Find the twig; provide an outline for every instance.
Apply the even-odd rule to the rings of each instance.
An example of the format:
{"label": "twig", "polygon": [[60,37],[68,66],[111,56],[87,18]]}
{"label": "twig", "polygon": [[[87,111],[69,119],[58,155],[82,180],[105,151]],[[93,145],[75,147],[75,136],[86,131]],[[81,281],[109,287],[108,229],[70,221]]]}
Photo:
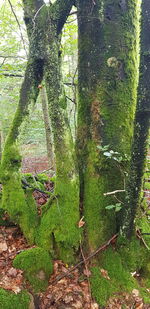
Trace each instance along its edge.
{"label": "twig", "polygon": [[35,25],[35,20],[38,14],[43,7],[43,6],[47,5],[44,3],[38,10],[34,16],[33,18],[33,22]]}
{"label": "twig", "polygon": [[146,243],[143,237],[141,236],[143,235],[147,235],[147,233],[141,233],[140,230],[137,230],[136,232],[137,236],[143,243],[145,247],[149,250],[150,250],[150,249]]}
{"label": "twig", "polygon": [[78,13],[78,11],[74,11],[70,13],[69,16],[73,15]]}
{"label": "twig", "polygon": [[16,55],[18,56],[10,55],[12,56],[5,55],[7,56],[3,55],[0,55],[0,58],[6,58],[4,59],[10,58],[19,59],[17,58],[24,59],[28,59],[26,57],[20,56]]}
{"label": "twig", "polygon": [[64,273],[58,276],[51,284],[55,283],[59,281],[70,274],[71,273],[77,268],[81,265],[86,262],[92,258],[100,252],[104,250],[118,237],[118,233],[114,235],[105,243],[105,244],[100,247],[95,251],[91,253],[88,257],[83,260],[82,260],[71,269],[67,272],[64,275]]}
{"label": "twig", "polygon": [[19,28],[21,37],[23,44],[26,55],[27,57],[27,51],[26,50],[25,43],[22,32],[20,24],[17,16],[12,5],[11,1],[9,0],[8,1],[10,6],[13,14],[15,18]]}
{"label": "twig", "polygon": [[104,196],[113,195],[117,193],[124,192],[126,191],[124,190],[114,190],[116,191],[108,192],[103,194]]}
{"label": "twig", "polygon": [[75,104],[77,103],[72,99],[70,97],[66,96],[67,99],[68,97],[68,101],[69,100]]}
{"label": "twig", "polygon": [[0,73],[0,76],[11,77],[23,77],[23,75],[19,74],[5,73]]}
{"label": "twig", "polygon": [[34,190],[35,191],[37,191],[46,195],[51,196],[51,192],[47,191],[44,191],[37,188],[29,184],[25,179],[21,179],[22,184],[25,185],[25,186],[30,188]]}

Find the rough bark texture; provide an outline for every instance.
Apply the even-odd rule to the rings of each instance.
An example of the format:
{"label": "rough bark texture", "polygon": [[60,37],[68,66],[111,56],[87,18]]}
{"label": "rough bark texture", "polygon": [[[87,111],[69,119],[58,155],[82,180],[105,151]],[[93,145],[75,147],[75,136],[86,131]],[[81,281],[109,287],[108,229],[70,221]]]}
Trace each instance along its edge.
{"label": "rough bark texture", "polygon": [[[118,202],[115,198],[111,196],[103,197],[105,192],[122,189],[124,188],[124,173],[127,168],[127,163],[124,161],[125,155],[129,156],[130,152],[131,140],[133,132],[133,122],[136,103],[136,91],[138,75],[138,55],[139,5],[134,1],[123,2],[111,0],[102,1],[80,0],[78,5],[79,39],[79,97],[78,120],[78,133],[77,150],[79,158],[80,181],[81,187],[81,200],[86,223],[86,234],[90,249],[93,249],[103,242],[116,230],[115,217],[115,213],[105,209],[106,206]],[[108,150],[118,151],[121,157],[123,158],[121,163],[107,157],[106,158],[103,147],[109,145]],[[103,146],[101,150],[96,147],[99,145]],[[117,195],[117,198],[122,199],[122,195]]]}
{"label": "rough bark texture", "polygon": [[49,165],[50,168],[55,167],[54,158],[53,144],[52,139],[52,135],[50,121],[48,110],[47,97],[45,86],[42,86],[40,90],[41,94],[41,100],[43,113],[45,129],[46,139],[47,153]]}
{"label": "rough bark texture", "polygon": [[150,73],[150,39],[149,35],[150,27],[150,2],[147,0],[142,0],[142,10],[141,33],[141,50],[140,71],[140,75],[138,91],[138,99],[136,115],[135,120],[134,130],[134,134],[132,146],[132,153],[130,170],[127,189],[126,198],[126,206],[123,212],[123,217],[121,229],[121,233],[126,237],[130,238],[132,236],[134,229],[134,220],[136,215],[136,211],[139,205],[141,189],[146,157],[147,149],[148,136],[150,124],[150,89],[149,85]]}

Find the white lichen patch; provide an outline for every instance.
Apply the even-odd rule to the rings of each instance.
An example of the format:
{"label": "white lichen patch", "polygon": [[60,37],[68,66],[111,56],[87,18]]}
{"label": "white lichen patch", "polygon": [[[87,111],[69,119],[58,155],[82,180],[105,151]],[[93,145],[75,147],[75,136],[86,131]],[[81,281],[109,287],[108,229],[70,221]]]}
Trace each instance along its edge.
{"label": "white lichen patch", "polygon": [[107,59],[107,63],[108,67],[117,68],[119,63],[119,62],[116,57],[111,57]]}

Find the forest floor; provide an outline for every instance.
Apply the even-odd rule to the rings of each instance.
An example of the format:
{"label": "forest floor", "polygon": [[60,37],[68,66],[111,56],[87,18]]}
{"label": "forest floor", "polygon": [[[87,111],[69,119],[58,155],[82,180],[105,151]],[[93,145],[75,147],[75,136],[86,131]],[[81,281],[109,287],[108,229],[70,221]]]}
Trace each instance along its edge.
{"label": "forest floor", "polygon": [[[124,292],[114,296],[108,302],[106,307],[101,307],[92,299],[90,285],[89,281],[90,271],[87,272],[87,270],[85,266],[76,269],[68,274],[68,270],[72,269],[59,260],[54,260],[54,271],[49,281],[49,284],[45,293],[40,293],[34,297],[35,309],[103,309],[101,308],[110,309],[120,309],[124,308],[129,309],[150,309],[150,304],[144,304],[143,299],[139,295],[138,290],[133,290],[131,294],[128,294]],[[26,289],[32,293],[28,282],[25,283],[23,279],[23,271],[17,269],[12,266],[12,262],[16,255],[25,250],[30,248],[22,234],[19,228],[14,226],[15,227],[0,227],[0,287],[18,294],[21,290]],[[63,274],[63,278],[59,280],[59,279]]]}
{"label": "forest floor", "polygon": [[[45,293],[40,293],[34,297],[34,302],[35,304],[34,309],[100,309],[124,309],[122,308],[131,309],[150,309],[150,304],[144,304],[143,300],[139,295],[139,291],[135,289],[129,294],[123,292],[109,299],[106,307],[101,307],[92,299],[90,284],[90,272],[87,268],[88,265],[83,264],[78,268],[76,268],[68,274],[69,267],[59,260],[54,260],[54,271],[49,281],[49,284]],[[18,226],[7,227],[1,226],[0,229],[0,287],[18,294],[22,289],[27,289],[31,294],[31,289],[28,282],[25,283],[23,279],[23,271],[14,268],[12,265],[13,260],[17,254],[31,247],[27,243]],[[33,163],[30,157],[30,160],[26,159],[26,162],[24,162],[23,171],[28,172],[42,172],[42,170],[48,169],[47,163],[45,158],[45,165],[41,167],[40,165],[33,168]],[[38,208],[46,202],[46,198],[41,192],[35,192],[34,195]],[[26,168],[26,164],[28,164],[28,169]],[[52,187],[50,183],[48,187]]]}

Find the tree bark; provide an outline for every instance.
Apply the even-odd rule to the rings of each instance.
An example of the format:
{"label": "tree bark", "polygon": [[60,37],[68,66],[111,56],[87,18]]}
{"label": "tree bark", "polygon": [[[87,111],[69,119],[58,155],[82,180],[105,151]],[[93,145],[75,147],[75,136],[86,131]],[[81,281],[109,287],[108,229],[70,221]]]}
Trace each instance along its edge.
{"label": "tree bark", "polygon": [[[79,244],[79,229],[77,224],[79,220],[79,192],[78,173],[76,163],[75,151],[68,119],[67,116],[67,103],[61,79],[61,59],[59,49],[60,45],[60,41],[55,24],[50,24],[50,28],[48,32],[48,37],[47,37],[51,47],[47,58],[46,59],[45,72],[44,74],[48,99],[49,114],[50,116],[53,135],[56,166],[56,171],[55,194],[58,197],[54,200],[50,209],[42,216],[41,225],[39,231],[38,243],[47,247],[49,246],[49,240],[51,237],[51,248],[55,249],[58,256],[67,261],[73,261],[74,257],[74,253],[77,249]],[[50,225],[47,233],[47,223]]]}
{"label": "tree bark", "polygon": [[[117,229],[115,213],[105,209],[106,206],[116,204],[117,200],[111,195],[104,196],[104,193],[116,190],[124,189],[125,174],[128,170],[128,165],[125,159],[126,156],[130,156],[131,141],[133,133],[133,123],[136,104],[136,90],[138,78],[138,43],[139,21],[139,5],[134,1],[123,2],[111,0],[111,4],[108,0],[103,1],[79,0],[78,5],[79,47],[79,85],[78,130],[77,151],[79,158],[79,166],[80,176],[82,213],[85,215],[85,231],[90,250],[93,250],[101,244],[113,234]],[[117,151],[122,159],[121,163],[105,156],[104,146],[108,147],[107,152],[113,151]],[[124,196],[118,193],[117,198],[123,202]],[[100,145],[102,147],[100,150],[96,147]]]}
{"label": "tree bark", "polygon": [[[28,201],[28,194],[26,196],[22,188],[20,173],[19,171],[21,163],[21,157],[17,145],[17,139],[19,135],[19,129],[22,123],[24,118],[28,113],[28,107],[31,101],[32,100],[36,101],[38,94],[38,86],[41,82],[43,77],[43,57],[41,57],[40,52],[35,54],[30,47],[29,58],[27,64],[24,80],[21,87],[20,93],[20,97],[17,109],[14,118],[13,122],[6,139],[2,156],[1,165],[1,181],[3,186],[2,203],[2,207],[7,210],[11,218],[15,222],[19,224],[25,236],[30,243],[34,243],[35,234],[35,230],[37,226],[38,221],[36,207],[31,197],[30,198],[30,202],[33,206],[32,208]],[[33,46],[35,47],[39,44],[38,37],[33,39]],[[32,19],[36,12],[36,8],[35,7],[33,12],[32,10]],[[38,28],[40,23],[38,23],[36,27]]]}
{"label": "tree bark", "polygon": [[[79,230],[77,224],[79,220],[79,197],[78,174],[76,166],[75,152],[66,111],[66,100],[61,80],[61,73],[60,69],[61,65],[59,48],[60,46],[60,36],[63,25],[66,20],[69,13],[74,2],[73,0],[56,0],[53,5],[47,6],[42,0],[38,1],[23,0],[24,8],[24,19],[26,24],[29,41],[29,58],[26,70],[24,81],[21,88],[19,105],[14,119],[13,124],[6,141],[1,165],[3,184],[3,205],[13,217],[17,219],[26,237],[30,239],[30,226],[33,231],[37,224],[37,220],[35,220],[35,224],[31,224],[26,206],[22,207],[19,201],[24,200],[24,193],[22,189],[18,170],[19,170],[21,159],[17,150],[13,153],[19,132],[19,128],[28,110],[28,106],[31,100],[36,101],[39,91],[38,87],[44,76],[46,83],[46,88],[48,99],[49,114],[51,121],[53,135],[55,156],[56,160],[56,173],[55,196],[57,197],[53,203],[53,207],[43,213],[36,239],[37,243],[49,250],[50,247],[56,251],[61,258],[68,260],[73,260],[74,249],[77,249],[79,242]],[[16,193],[20,189],[20,197],[16,204],[16,196],[11,194],[15,189]],[[16,184],[13,183],[10,173],[14,176],[17,175]],[[12,213],[9,206],[10,198],[13,202],[11,203]],[[26,217],[24,225],[23,222],[23,217]],[[20,211],[21,207],[21,218],[19,221]],[[25,216],[23,208],[28,215]],[[32,242],[34,237],[32,232]],[[9,172],[9,178],[6,177]]]}
{"label": "tree bark", "polygon": [[134,221],[139,204],[143,177],[146,157],[148,142],[148,138],[150,123],[150,89],[149,85],[150,73],[150,39],[149,35],[150,27],[150,2],[147,0],[143,0],[142,3],[141,35],[141,47],[140,70],[140,76],[138,90],[137,107],[134,126],[134,133],[132,147],[132,154],[131,159],[129,176],[126,194],[126,200],[125,207],[122,214],[122,223],[120,231],[122,236],[129,238],[133,235],[134,231]]}
{"label": "tree bark", "polygon": [[43,109],[44,124],[45,128],[46,140],[47,153],[49,165],[50,168],[55,168],[54,155],[53,145],[52,138],[52,134],[50,122],[48,108],[47,100],[47,96],[45,86],[42,86],[40,90],[41,95],[42,111]]}

